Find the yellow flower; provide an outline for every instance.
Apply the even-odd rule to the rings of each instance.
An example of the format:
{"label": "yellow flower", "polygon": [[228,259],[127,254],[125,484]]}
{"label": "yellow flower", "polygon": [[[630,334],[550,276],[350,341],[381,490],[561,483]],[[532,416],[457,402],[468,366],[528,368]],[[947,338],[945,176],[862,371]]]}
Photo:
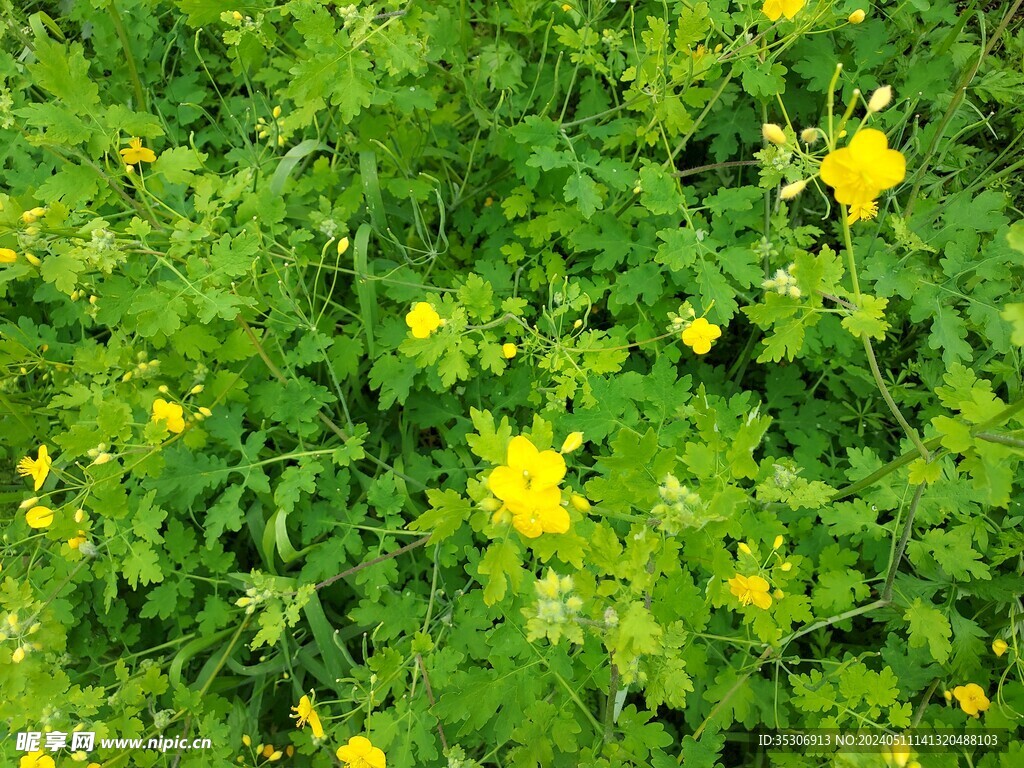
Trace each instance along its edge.
{"label": "yellow flower", "polygon": [[862,23],[866,17],[866,12],[862,9],[857,9],[851,13],[848,17],[848,22],[854,25]]}
{"label": "yellow flower", "polygon": [[504,343],[501,348],[503,356],[507,359],[511,359],[515,357],[517,353],[517,348],[515,344],[511,343]]}
{"label": "yellow flower", "polygon": [[75,550],[79,549],[80,545],[88,541],[83,530],[79,530],[77,536],[72,538],[68,540],[68,544],[70,548]]}
{"label": "yellow flower", "polygon": [[899,151],[888,148],[886,136],[881,131],[871,128],[857,131],[847,147],[832,151],[822,161],[820,174],[823,181],[834,189],[835,199],[840,203],[851,206],[864,205],[876,199],[882,191],[894,187],[904,179],[906,170],[904,157]]}
{"label": "yellow flower", "polygon": [[155,422],[164,421],[166,427],[170,432],[179,433],[183,431],[185,426],[182,407],[174,403],[169,403],[160,397],[153,401],[151,421]]}
{"label": "yellow flower", "polygon": [[299,728],[303,728],[307,721],[310,724],[314,737],[319,739],[324,737],[324,731],[318,716],[314,708],[313,703],[308,696],[302,695],[297,706],[290,709],[297,714],[291,716],[297,719],[296,726]]}
{"label": "yellow flower", "polygon": [[40,445],[37,452],[37,458],[34,460],[29,457],[25,457],[20,460],[17,466],[16,470],[19,475],[33,478],[34,482],[34,490],[40,490],[48,475],[52,461],[48,454],[48,450],[45,445]]}
{"label": "yellow flower", "polygon": [[974,683],[970,683],[965,686],[958,686],[953,689],[953,695],[957,700],[964,712],[973,717],[980,717],[979,713],[987,710],[990,705],[990,701],[986,696],[984,690],[978,685]]}
{"label": "yellow flower", "polygon": [[384,752],[379,748],[373,746],[369,739],[362,736],[355,736],[349,739],[348,744],[339,748],[336,753],[337,758],[349,768],[386,768],[386,758]]}
{"label": "yellow flower", "polygon": [[55,763],[52,757],[40,750],[24,755],[19,762],[19,768],[54,768]]}
{"label": "yellow flower", "polygon": [[788,19],[792,20],[796,15],[806,4],[806,0],[765,0],[763,11],[766,16],[772,21],[777,21],[783,14]]}
{"label": "yellow flower", "polygon": [[872,201],[867,203],[851,205],[849,211],[847,218],[847,224],[851,225],[857,221],[861,220],[866,221],[872,219],[877,215],[878,209],[877,202]]}
{"label": "yellow flower", "polygon": [[30,508],[26,513],[26,521],[31,528],[38,529],[47,528],[52,524],[54,516],[52,510],[44,506],[38,506]]}
{"label": "yellow flower", "polygon": [[564,477],[566,470],[565,462],[560,454],[552,450],[539,451],[527,437],[517,436],[511,440],[508,447],[506,464],[495,468],[488,478],[488,486],[493,495],[502,501],[512,516],[513,526],[526,537],[535,538],[544,533],[565,533],[569,528],[570,521],[568,513],[561,505],[561,491],[558,485]]}
{"label": "yellow flower", "polygon": [[710,323],[702,317],[694,320],[681,334],[681,340],[697,354],[706,354],[711,348],[713,341],[719,338],[722,334],[719,326]]}
{"label": "yellow flower", "polygon": [[1000,657],[1005,654],[1009,646],[1003,639],[999,638],[994,641],[993,642],[991,647],[994,654],[998,657]]}
{"label": "yellow flower", "polygon": [[405,317],[406,324],[411,330],[414,337],[418,339],[425,339],[441,325],[440,317],[431,304],[419,301]]}
{"label": "yellow flower", "polygon": [[126,165],[133,165],[141,162],[152,163],[156,161],[156,154],[150,149],[142,146],[142,138],[134,137],[130,139],[128,148],[121,149],[120,153]]}
{"label": "yellow flower", "polygon": [[752,603],[759,608],[768,609],[772,602],[772,598],[769,594],[770,586],[766,580],[759,576],[752,576],[748,577],[738,574],[728,581],[732,594],[736,596],[742,605],[748,605]]}
{"label": "yellow flower", "polygon": [[8,248],[0,248],[0,264],[8,264],[13,263],[17,260],[17,255],[15,251]]}

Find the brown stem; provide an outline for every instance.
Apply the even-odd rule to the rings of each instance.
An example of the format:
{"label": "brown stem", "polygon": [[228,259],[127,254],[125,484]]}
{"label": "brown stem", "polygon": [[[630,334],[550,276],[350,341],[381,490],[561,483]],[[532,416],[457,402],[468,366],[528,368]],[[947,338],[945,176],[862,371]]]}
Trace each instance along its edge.
{"label": "brown stem", "polygon": [[[416,659],[423,676],[425,689],[431,708],[435,706],[435,700],[430,683],[428,673],[420,653],[416,653]],[[442,747],[444,751],[448,751],[448,746],[446,738],[440,718],[438,716],[437,721],[437,727]]]}
{"label": "brown stem", "polygon": [[319,590],[334,583],[339,580],[346,578],[366,568],[376,564],[396,557],[426,544],[431,536],[427,535],[392,552],[377,557],[371,560],[359,564],[316,584],[314,589]]}

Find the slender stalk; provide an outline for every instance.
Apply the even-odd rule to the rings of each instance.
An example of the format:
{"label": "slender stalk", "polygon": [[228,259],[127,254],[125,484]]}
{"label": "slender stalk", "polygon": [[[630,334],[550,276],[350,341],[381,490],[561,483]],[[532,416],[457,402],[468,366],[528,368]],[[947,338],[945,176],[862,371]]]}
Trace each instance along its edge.
{"label": "slender stalk", "polygon": [[894,553],[892,562],[889,568],[885,584],[882,593],[882,599],[888,602],[891,598],[894,580],[911,534],[916,512],[927,483],[920,483],[917,487],[909,508],[906,520],[904,524],[901,536]]}
{"label": "slender stalk", "polygon": [[387,560],[392,559],[412,550],[425,545],[429,540],[431,536],[427,535],[420,538],[392,552],[380,556],[352,567],[325,580],[316,584],[314,589],[319,590],[348,577],[362,570],[371,566]]}
{"label": "slender stalk", "polygon": [[139,111],[144,112],[148,111],[145,95],[139,76],[134,56],[131,49],[124,24],[114,1],[110,0],[108,4],[108,9],[116,33],[118,37],[125,55],[125,60],[133,85]]}
{"label": "slender stalk", "polygon": [[883,398],[896,419],[914,445],[921,457],[927,462],[930,458],[930,453],[918,434],[909,424],[892,397],[883,379],[869,338],[865,335],[863,339],[864,346],[872,373]]}
{"label": "slender stalk", "polygon": [[[423,676],[425,690],[431,707],[435,707],[435,700],[425,665],[422,658],[421,654],[417,653],[416,659]],[[443,751],[447,751],[448,745],[445,733],[439,716],[437,719],[437,727]]]}

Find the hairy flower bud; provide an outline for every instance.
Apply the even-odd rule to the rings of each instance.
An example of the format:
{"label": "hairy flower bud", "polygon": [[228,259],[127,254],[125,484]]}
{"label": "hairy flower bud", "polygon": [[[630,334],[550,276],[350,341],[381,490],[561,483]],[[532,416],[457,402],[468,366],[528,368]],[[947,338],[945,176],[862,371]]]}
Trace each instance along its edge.
{"label": "hairy flower bud", "polygon": [[765,140],[776,145],[784,145],[787,140],[786,136],[783,130],[779,125],[772,123],[764,123],[762,126],[762,135]]}
{"label": "hairy flower bud", "polygon": [[869,99],[867,108],[869,113],[876,113],[881,111],[888,106],[892,99],[892,88],[887,85],[876,89]]}
{"label": "hairy flower bud", "polygon": [[803,191],[807,185],[807,180],[800,180],[783,186],[781,190],[780,195],[783,200],[789,200],[795,197]]}
{"label": "hairy flower bud", "polygon": [[862,23],[866,17],[866,12],[862,9],[857,9],[848,16],[848,22],[854,25]]}

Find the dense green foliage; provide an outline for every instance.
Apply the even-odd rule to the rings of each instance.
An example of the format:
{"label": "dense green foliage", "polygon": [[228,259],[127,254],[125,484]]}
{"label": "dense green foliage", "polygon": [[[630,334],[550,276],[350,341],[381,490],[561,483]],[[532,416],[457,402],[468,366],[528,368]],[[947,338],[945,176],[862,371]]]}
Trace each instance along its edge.
{"label": "dense green foliage", "polygon": [[[213,748],[176,753],[103,748],[77,756],[106,766],[339,765],[336,749],[361,734],[386,753],[388,766],[880,766],[904,762],[878,753],[757,753],[747,734],[759,728],[1005,728],[1019,735],[1024,709],[1024,475],[1024,233],[1021,3],[811,1],[773,23],[762,1],[455,0],[342,6],[325,0],[126,0],[13,4],[4,0],[0,70],[0,414],[0,720],[6,764],[21,758],[14,733],[89,730],[101,737],[206,736]],[[573,431],[584,434],[556,488],[568,531],[528,537],[489,475],[512,458],[514,435],[555,451]],[[906,159],[905,179],[878,196],[878,217],[851,223],[817,170],[823,155],[850,142],[864,121]],[[1020,741],[1001,752],[968,748],[911,757],[925,767],[1021,765]],[[295,728],[290,709],[312,690],[325,737]],[[971,717],[967,685],[979,685],[989,706]],[[867,96],[888,84],[893,102],[867,111]],[[542,452],[535,476],[563,460]]]}

